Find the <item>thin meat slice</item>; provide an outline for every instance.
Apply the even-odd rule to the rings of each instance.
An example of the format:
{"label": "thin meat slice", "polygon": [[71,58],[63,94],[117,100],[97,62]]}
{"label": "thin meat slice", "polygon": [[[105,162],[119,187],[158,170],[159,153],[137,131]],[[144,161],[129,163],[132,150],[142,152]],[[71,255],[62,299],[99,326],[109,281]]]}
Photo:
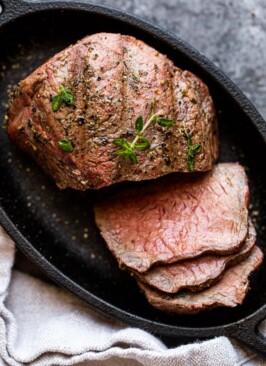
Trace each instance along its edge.
{"label": "thin meat slice", "polygon": [[239,252],[226,256],[209,255],[205,255],[198,258],[175,263],[168,265],[159,265],[154,267],[145,273],[132,272],[141,281],[163,292],[170,293],[175,293],[182,289],[188,289],[193,292],[197,292],[217,282],[227,268],[237,264],[247,257],[255,244],[256,238],[256,231],[250,219],[249,222],[249,230],[247,238],[244,244],[241,248]]}
{"label": "thin meat slice", "polygon": [[236,163],[217,164],[211,172],[201,174],[185,175],[177,174],[145,185],[141,187],[129,189],[115,194],[110,198],[95,206],[96,222],[109,248],[116,257],[119,263],[139,272],[146,272],[153,264],[164,263],[173,263],[185,259],[197,257],[204,253],[229,254],[236,252],[245,240],[248,229],[248,204],[249,192],[246,175],[243,167]]}
{"label": "thin meat slice", "polygon": [[199,293],[182,292],[178,294],[170,296],[152,289],[152,288],[139,282],[139,286],[144,293],[147,299],[152,306],[161,310],[173,313],[188,314],[194,314],[199,312],[199,311],[222,306],[234,307],[242,303],[249,288],[249,282],[248,278],[252,272],[256,270],[262,262],[263,258],[263,253],[256,245],[252,250],[250,256],[239,264],[227,270],[221,280],[209,288]]}

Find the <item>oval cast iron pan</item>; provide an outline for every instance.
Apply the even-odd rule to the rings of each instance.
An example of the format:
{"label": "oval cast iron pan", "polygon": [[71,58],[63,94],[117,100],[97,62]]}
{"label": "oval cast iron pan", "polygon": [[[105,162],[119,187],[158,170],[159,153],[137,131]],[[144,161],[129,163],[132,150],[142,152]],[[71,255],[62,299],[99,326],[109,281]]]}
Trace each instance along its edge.
{"label": "oval cast iron pan", "polygon": [[[30,160],[9,143],[5,129],[0,130],[0,166],[1,170],[0,191],[0,221],[16,242],[19,248],[53,280],[87,302],[90,306],[103,313],[132,325],[140,327],[159,336],[170,345],[222,335],[235,337],[266,356],[266,340],[258,331],[257,327],[260,321],[266,317],[266,286],[265,265],[251,277],[251,290],[243,304],[233,309],[219,309],[193,316],[170,316],[152,308],[140,293],[135,282],[129,275],[118,269],[116,262],[106,247],[95,225],[92,212],[92,203],[118,189],[119,185],[96,192],[59,191],[53,182]],[[220,161],[238,161],[246,167],[251,189],[251,215],[258,232],[258,243],[265,253],[266,191],[266,168],[261,161],[266,154],[266,125],[261,116],[237,87],[219,70],[201,54],[174,35],[159,28],[146,21],[111,8],[79,2],[60,2],[30,3],[19,0],[0,0],[3,10],[0,16],[0,98],[1,102],[0,117],[3,122],[8,93],[14,85],[55,53],[88,34],[103,31],[134,35],[166,55],[178,66],[192,71],[206,82],[213,96],[218,113],[221,145]]]}

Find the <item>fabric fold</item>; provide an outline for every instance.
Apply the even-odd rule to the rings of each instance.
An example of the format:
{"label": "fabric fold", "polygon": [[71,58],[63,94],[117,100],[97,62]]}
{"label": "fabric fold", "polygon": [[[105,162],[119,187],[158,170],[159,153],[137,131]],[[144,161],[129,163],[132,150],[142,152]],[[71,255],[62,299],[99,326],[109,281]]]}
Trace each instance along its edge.
{"label": "fabric fold", "polygon": [[[77,365],[82,366],[137,366],[141,365],[150,366],[158,365],[163,366],[186,365],[195,366],[233,366],[245,364],[251,366],[263,365],[262,361],[252,352],[239,347],[236,341],[231,342],[227,337],[219,337],[203,342],[198,342],[169,349],[157,338],[143,330],[130,327],[123,323],[106,317],[90,309],[88,305],[62,289],[44,282],[29,275],[16,270],[11,270],[14,262],[15,244],[0,227],[0,354],[1,358],[0,365],[23,366]],[[263,322],[260,328],[266,335],[266,322]]]}

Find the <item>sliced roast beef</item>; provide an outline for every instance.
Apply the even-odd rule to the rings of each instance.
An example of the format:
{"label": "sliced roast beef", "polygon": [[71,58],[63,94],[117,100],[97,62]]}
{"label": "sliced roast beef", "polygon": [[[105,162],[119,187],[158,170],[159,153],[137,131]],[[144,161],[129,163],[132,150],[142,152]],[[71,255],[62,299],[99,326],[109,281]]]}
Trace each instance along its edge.
{"label": "sliced roast beef", "polygon": [[197,257],[204,253],[229,254],[236,252],[244,242],[248,229],[248,212],[247,208],[249,195],[248,185],[244,169],[238,163],[225,163],[216,165],[211,172],[199,174],[176,174],[145,185],[141,187],[129,189],[116,194],[95,207],[96,221],[105,240],[121,266],[126,266],[136,271],[143,272],[147,271],[152,265],[160,263],[172,263],[185,259]]}
{"label": "sliced roast beef", "polygon": [[237,264],[247,257],[255,244],[256,236],[256,232],[254,227],[249,220],[249,230],[248,235],[244,244],[241,248],[239,252],[226,256],[209,255],[205,255],[198,258],[175,263],[168,265],[159,265],[154,267],[145,273],[133,272],[139,280],[163,292],[171,293],[175,293],[182,289],[188,289],[193,292],[197,292],[217,282],[227,268]]}
{"label": "sliced roast beef", "polygon": [[[108,33],[100,33],[86,37],[76,44],[64,50],[45,63],[24,80],[19,83],[10,101],[8,131],[10,138],[19,147],[32,156],[47,173],[52,176],[60,188],[70,187],[76,189],[100,188],[124,180],[135,181],[151,179],[173,172],[187,172],[191,170],[188,163],[189,147],[188,134],[192,144],[201,146],[193,156],[195,160],[194,171],[206,171],[211,169],[217,157],[218,151],[217,130],[214,106],[207,87],[203,82],[191,73],[179,69],[166,57],[144,43],[132,37]],[[171,126],[163,127],[158,124],[152,125],[145,130],[145,137],[152,144],[147,150],[136,152],[138,163],[134,164],[123,156],[117,156],[118,147],[113,143],[114,139],[125,139],[129,142],[133,141],[136,134],[135,121],[141,115],[145,122],[151,113],[151,107],[155,99],[155,112],[176,122]],[[62,103],[57,111],[53,111],[53,98],[60,95],[59,90],[63,87],[74,97]]]}
{"label": "sliced roast beef", "polygon": [[251,273],[259,267],[263,259],[263,253],[256,245],[252,250],[250,256],[239,264],[227,270],[219,282],[209,288],[197,293],[186,292],[182,291],[178,294],[174,295],[165,295],[164,293],[154,290],[150,287],[139,282],[139,285],[151,305],[161,310],[174,313],[193,314],[203,310],[209,309],[221,306],[234,307],[242,303],[249,287],[249,283],[248,278]]}

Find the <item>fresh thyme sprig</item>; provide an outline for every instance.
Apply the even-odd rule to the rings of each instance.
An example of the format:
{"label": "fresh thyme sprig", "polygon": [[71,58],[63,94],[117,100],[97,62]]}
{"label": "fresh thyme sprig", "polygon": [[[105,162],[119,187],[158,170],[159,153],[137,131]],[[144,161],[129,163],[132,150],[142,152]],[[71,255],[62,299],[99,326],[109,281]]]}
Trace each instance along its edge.
{"label": "fresh thyme sprig", "polygon": [[144,125],[143,116],[138,117],[135,123],[136,135],[133,141],[131,143],[125,139],[114,139],[113,142],[116,145],[122,148],[116,152],[117,155],[129,159],[134,163],[138,163],[137,156],[135,150],[143,151],[149,148],[151,145],[149,141],[143,134],[148,127],[152,124],[155,125],[157,122],[160,126],[165,127],[172,126],[176,121],[165,117],[161,117],[162,112],[161,110],[155,113],[155,104],[156,100],[154,99],[151,106],[151,113],[148,119]]}
{"label": "fresh thyme sprig", "polygon": [[184,135],[186,140],[187,140],[187,148],[188,146],[187,155],[187,162],[189,171],[192,172],[194,171],[195,163],[195,155],[201,152],[202,151],[202,147],[201,144],[192,144],[192,135],[188,131],[184,131]]}

